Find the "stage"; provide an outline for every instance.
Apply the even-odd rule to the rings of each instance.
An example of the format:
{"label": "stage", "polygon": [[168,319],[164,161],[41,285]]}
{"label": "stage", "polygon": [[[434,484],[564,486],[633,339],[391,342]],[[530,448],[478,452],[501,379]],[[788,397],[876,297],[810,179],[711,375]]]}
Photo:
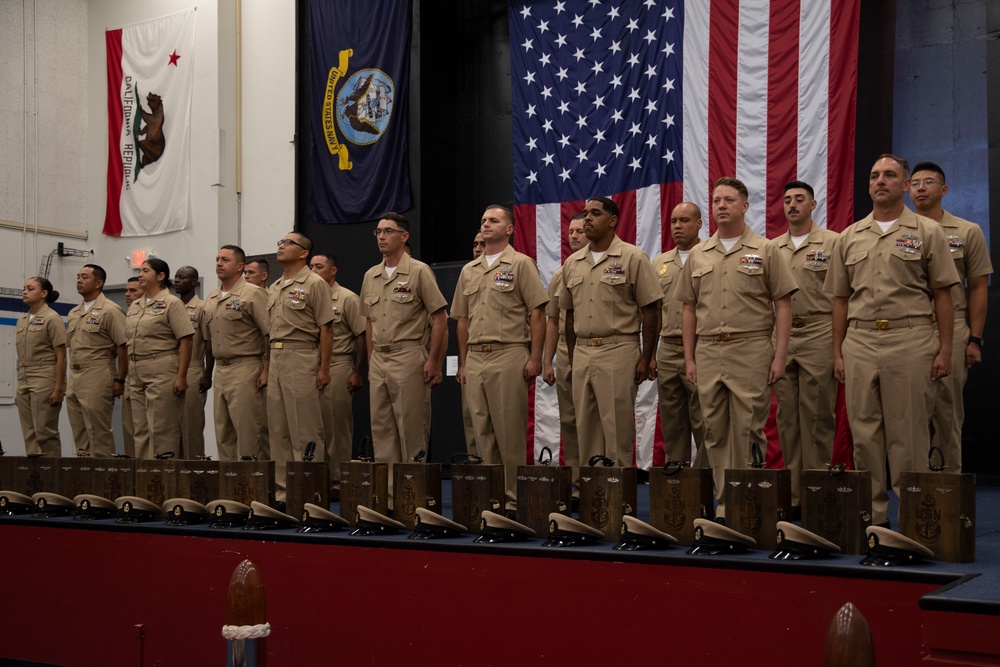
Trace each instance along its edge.
{"label": "stage", "polygon": [[[859,566],[859,556],[840,556],[824,561],[771,561],[765,551],[726,557],[687,556],[682,546],[660,552],[616,552],[610,547],[542,548],[540,539],[521,545],[475,544],[472,537],[421,542],[401,536],[351,537],[345,533],[304,534],[282,531],[166,527],[163,521],[138,525],[15,517],[0,519],[6,566],[0,576],[0,594],[10,615],[0,639],[0,658],[61,665],[219,665],[225,662],[225,642],[219,633],[225,621],[227,588],[234,569],[245,557],[256,563],[266,585],[271,636],[265,640],[269,665],[385,664],[444,665],[740,664],[820,665],[828,626],[838,608],[850,600],[870,624],[879,665],[1000,665],[1000,489],[985,486],[977,492],[977,563],[930,563],[919,567],[879,569]],[[640,485],[640,518],[648,488]]]}

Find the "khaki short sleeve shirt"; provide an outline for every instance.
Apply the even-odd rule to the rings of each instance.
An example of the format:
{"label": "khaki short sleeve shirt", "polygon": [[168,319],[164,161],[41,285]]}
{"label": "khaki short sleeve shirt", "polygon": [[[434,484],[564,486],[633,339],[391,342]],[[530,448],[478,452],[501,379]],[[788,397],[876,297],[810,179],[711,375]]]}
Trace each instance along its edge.
{"label": "khaki short sleeve shirt", "polygon": [[569,257],[563,266],[564,287],[559,291],[558,304],[561,309],[574,310],[574,329],[577,337],[586,338],[638,334],[641,326],[641,308],[659,301],[662,297],[662,292],[652,265],[646,255],[636,246],[624,242],[616,236],[598,262],[594,263],[590,246],[586,246]]}
{"label": "khaki short sleeve shirt", "polygon": [[842,233],[828,272],[825,289],[836,297],[848,297],[848,319],[866,321],[932,316],[933,312],[933,289],[953,286],[960,280],[942,228],[936,222],[904,208],[900,217],[884,234],[871,215],[853,224]]}
{"label": "khaki short sleeve shirt", "polygon": [[663,297],[661,304],[661,324],[660,335],[666,337],[676,337],[681,336],[682,315],[683,304],[674,297],[679,283],[683,265],[678,249],[675,248],[656,257],[652,264],[658,278]]}
{"label": "khaki short sleeve shirt", "polygon": [[162,289],[151,301],[144,296],[133,302],[126,316],[126,342],[129,355],[145,355],[167,352],[179,349],[179,339],[195,334],[186,308],[178,298],[168,293],[167,289]]}
{"label": "khaki short sleeve shirt", "polygon": [[425,264],[404,254],[391,276],[387,273],[384,261],[368,270],[364,277],[361,294],[362,312],[367,319],[371,321],[373,344],[388,344],[409,341],[423,341],[428,325],[428,316],[446,307],[447,303],[440,290],[432,270]]}
{"label": "khaki short sleeve shirt", "polygon": [[695,306],[697,323],[696,335],[712,335],[770,330],[774,323],[773,302],[797,291],[797,285],[791,271],[774,243],[757,234],[748,225],[731,250],[727,251],[716,234],[692,250],[684,267],[675,297],[683,303]]}
{"label": "khaki short sleeve shirt", "polygon": [[839,235],[835,232],[826,229],[814,224],[806,240],[797,249],[789,231],[772,241],[779,247],[782,258],[786,261],[799,288],[791,297],[792,315],[804,317],[822,315],[832,315],[833,300],[831,295],[822,290]]}
{"label": "khaki short sleeve shirt", "polygon": [[46,304],[43,304],[35,315],[27,314],[21,317],[16,324],[16,332],[15,341],[19,362],[33,363],[39,362],[56,364],[55,348],[66,345],[67,340],[65,327],[60,316]]}
{"label": "khaki short sleeve shirt", "polygon": [[228,359],[247,356],[264,356],[270,328],[270,319],[267,307],[268,299],[266,290],[246,282],[241,276],[227,294],[223,296],[221,289],[215,289],[209,294],[205,303],[203,334],[209,344],[216,359]]}
{"label": "khaki short sleeve shirt", "polygon": [[98,295],[90,309],[86,312],[82,303],[71,310],[67,318],[67,344],[70,363],[85,364],[115,360],[119,346],[125,344],[125,314],[121,307],[107,298],[103,293]]}
{"label": "khaki short sleeve shirt", "polygon": [[967,279],[989,275],[994,273],[984,233],[979,225],[957,217],[945,211],[940,224],[944,230],[951,255],[959,274],[960,282],[952,288],[951,293],[956,312],[963,315],[967,307],[967,297],[964,284]]}
{"label": "khaki short sleeve shirt", "polygon": [[332,354],[354,354],[356,337],[365,332],[365,321],[361,314],[360,299],[355,293],[336,282],[331,290],[333,317],[333,343]]}
{"label": "khaki short sleeve shirt", "polygon": [[270,318],[270,338],[272,342],[294,342],[319,343],[321,326],[333,321],[330,289],[326,281],[310,271],[309,267],[303,267],[288,284],[284,284],[284,279],[280,278],[271,285],[268,296],[268,310]]}
{"label": "khaki short sleeve shirt", "polygon": [[507,246],[491,266],[487,265],[485,254],[465,265],[460,273],[452,305],[452,319],[467,318],[469,322],[469,344],[495,343],[529,344],[531,340],[529,318],[532,311],[548,303],[548,297],[542,284],[537,268],[531,259]]}

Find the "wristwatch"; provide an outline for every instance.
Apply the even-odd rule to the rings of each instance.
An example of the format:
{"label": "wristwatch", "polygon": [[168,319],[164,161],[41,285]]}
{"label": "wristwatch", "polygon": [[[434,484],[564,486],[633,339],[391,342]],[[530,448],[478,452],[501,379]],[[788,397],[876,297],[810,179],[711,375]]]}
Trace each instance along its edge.
{"label": "wristwatch", "polygon": [[121,384],[123,385],[125,384],[125,380],[117,378],[113,378],[113,383],[117,384]]}
{"label": "wristwatch", "polygon": [[974,343],[978,345],[982,350],[984,343],[982,337],[974,336],[969,336],[969,343]]}

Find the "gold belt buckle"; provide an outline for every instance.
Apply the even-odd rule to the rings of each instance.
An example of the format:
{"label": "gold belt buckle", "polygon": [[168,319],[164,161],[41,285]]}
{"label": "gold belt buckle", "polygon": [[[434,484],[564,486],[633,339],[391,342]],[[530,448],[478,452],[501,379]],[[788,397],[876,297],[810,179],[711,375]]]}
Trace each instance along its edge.
{"label": "gold belt buckle", "polygon": [[488,343],[486,344],[482,344],[481,347],[481,351],[484,352],[491,352],[492,350],[492,344]]}
{"label": "gold belt buckle", "polygon": [[719,333],[718,340],[720,342],[726,342],[731,341],[732,337],[730,332]]}
{"label": "gold belt buckle", "polygon": [[383,353],[386,353],[391,351],[391,344],[383,344],[378,346],[379,351]]}
{"label": "gold belt buckle", "polygon": [[275,342],[273,346],[274,349],[283,349],[285,343],[281,342]]}
{"label": "gold belt buckle", "polygon": [[804,317],[800,316],[793,316],[792,321],[792,327],[799,328],[805,326],[806,322]]}
{"label": "gold belt buckle", "polygon": [[591,338],[589,342],[589,346],[599,347],[603,345],[603,337],[594,337],[596,338]]}
{"label": "gold belt buckle", "polygon": [[890,320],[886,319],[876,319],[875,322],[875,330],[886,330],[890,329]]}

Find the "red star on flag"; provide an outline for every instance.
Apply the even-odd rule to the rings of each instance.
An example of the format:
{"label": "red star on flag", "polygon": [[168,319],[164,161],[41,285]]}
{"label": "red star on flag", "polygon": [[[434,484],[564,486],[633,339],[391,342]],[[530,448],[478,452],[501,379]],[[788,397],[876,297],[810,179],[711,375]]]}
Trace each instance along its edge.
{"label": "red star on flag", "polygon": [[177,54],[175,49],[169,57],[169,61],[168,65],[172,65],[178,67],[177,62],[181,56]]}

